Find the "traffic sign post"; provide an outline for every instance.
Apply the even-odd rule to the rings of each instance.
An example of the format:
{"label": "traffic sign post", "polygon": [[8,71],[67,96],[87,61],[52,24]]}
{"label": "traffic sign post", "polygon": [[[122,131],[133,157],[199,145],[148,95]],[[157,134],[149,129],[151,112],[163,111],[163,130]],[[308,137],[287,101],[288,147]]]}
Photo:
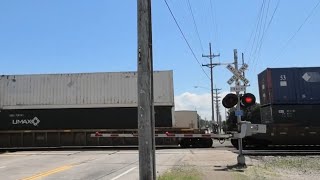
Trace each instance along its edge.
{"label": "traffic sign post", "polygon": [[246,90],[246,86],[245,86],[237,85],[239,86],[230,87],[230,91],[233,92],[247,91]]}
{"label": "traffic sign post", "polygon": [[228,70],[234,74],[227,82],[230,86],[234,81],[241,80],[245,85],[249,84],[249,80],[245,78],[242,74],[248,67],[248,65],[247,64],[243,64],[241,68],[238,70],[235,68],[230,64],[228,64],[227,67]]}
{"label": "traffic sign post", "polygon": [[[245,78],[242,74],[248,67],[248,65],[247,64],[243,64],[238,70],[238,60],[237,51],[238,50],[234,49],[234,61],[235,67],[234,67],[230,64],[228,64],[226,68],[231,72],[233,73],[233,76],[226,82],[230,85],[234,83],[235,82],[236,87],[231,87],[230,91],[235,91],[238,99],[236,109],[235,114],[237,117],[238,131],[241,132],[241,116],[243,115],[243,111],[241,111],[240,106],[240,96],[239,92],[241,91],[245,91],[246,88],[245,88],[248,83],[249,85],[249,80]],[[245,166],[245,158],[242,152],[243,147],[242,144],[242,138],[239,138],[238,141],[239,150],[239,154],[237,158],[238,164],[238,165]],[[242,86],[240,81],[244,82],[244,86]]]}

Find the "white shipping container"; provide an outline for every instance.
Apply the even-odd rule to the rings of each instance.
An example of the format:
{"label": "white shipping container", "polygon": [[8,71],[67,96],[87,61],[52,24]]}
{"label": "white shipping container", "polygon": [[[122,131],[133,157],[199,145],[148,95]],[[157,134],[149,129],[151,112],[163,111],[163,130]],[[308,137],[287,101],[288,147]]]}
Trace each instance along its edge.
{"label": "white shipping container", "polygon": [[[137,72],[109,72],[107,73],[89,73],[67,74],[53,74],[31,75],[2,75],[0,78],[0,109],[37,109],[60,108],[87,108],[110,107],[133,107],[137,106]],[[154,96],[155,106],[174,106],[173,83],[173,71],[156,71],[154,74]]]}
{"label": "white shipping container", "polygon": [[189,128],[198,129],[198,116],[197,111],[191,111],[187,110],[189,111],[175,111],[174,116],[175,117],[174,122],[174,127],[181,128]]}

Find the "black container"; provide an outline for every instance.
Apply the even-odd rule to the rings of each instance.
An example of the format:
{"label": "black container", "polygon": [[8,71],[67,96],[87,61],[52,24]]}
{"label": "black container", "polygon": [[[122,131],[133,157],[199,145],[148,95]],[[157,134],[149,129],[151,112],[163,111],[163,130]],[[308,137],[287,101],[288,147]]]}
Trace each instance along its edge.
{"label": "black container", "polygon": [[[0,115],[0,130],[51,130],[74,129],[137,129],[138,125],[137,107],[129,107],[127,108],[96,108],[74,109],[43,109],[21,110],[1,110]],[[156,127],[172,127],[172,107],[166,106],[155,106],[155,123]]]}
{"label": "black container", "polygon": [[259,87],[260,102],[262,106],[272,104],[320,104],[320,67],[308,67],[304,68],[269,68],[262,72],[258,75]]}
{"label": "black container", "polygon": [[315,126],[320,126],[320,115],[319,117],[320,109],[320,105],[270,105],[261,108],[261,123],[268,124],[290,124],[300,126],[312,127]]}

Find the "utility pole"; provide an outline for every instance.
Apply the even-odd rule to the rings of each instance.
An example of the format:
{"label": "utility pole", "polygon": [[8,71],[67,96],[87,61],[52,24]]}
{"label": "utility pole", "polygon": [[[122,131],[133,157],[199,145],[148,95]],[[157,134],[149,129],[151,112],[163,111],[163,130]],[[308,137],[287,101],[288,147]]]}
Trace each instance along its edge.
{"label": "utility pole", "polygon": [[219,99],[220,97],[218,96],[219,94],[218,90],[219,91],[222,89],[215,88],[214,91],[215,91],[216,105],[216,114],[218,126],[218,132],[220,135],[221,131],[221,119],[219,117],[220,112],[219,111]]}
{"label": "utility pole", "polygon": [[153,71],[152,48],[152,34],[151,11],[151,0],[137,0],[138,14],[138,55],[137,59],[138,63],[138,112],[139,154],[139,174],[140,180],[150,179],[151,180],[156,180],[155,159],[155,151],[154,128],[155,121],[154,121],[153,86]]}
{"label": "utility pole", "polygon": [[[245,165],[245,158],[242,151],[242,138],[239,138],[238,141],[239,150],[239,154],[237,158],[238,164],[239,165]],[[234,60],[235,68],[238,72],[238,58],[237,49],[234,49]],[[238,111],[242,110],[240,108],[240,98],[238,90],[236,93],[238,98],[237,106],[236,107],[237,111]],[[240,132],[241,131],[240,126],[241,120],[241,116],[237,116],[238,131]],[[240,82],[237,78],[236,81],[236,86],[240,86]]]}
{"label": "utility pole", "polygon": [[214,120],[214,106],[213,89],[213,67],[218,66],[216,65],[220,65],[220,63],[212,63],[212,59],[215,57],[221,56],[219,55],[221,54],[216,55],[212,54],[211,45],[211,43],[209,43],[209,50],[210,54],[208,55],[202,55],[202,57],[206,57],[210,59],[210,64],[205,64],[205,65],[203,64],[202,66],[205,66],[210,68],[210,72],[211,78],[210,76],[211,84],[211,104],[212,110],[211,108],[212,112],[212,124],[213,122],[212,127],[213,131],[216,132],[216,129],[214,125],[215,121]]}

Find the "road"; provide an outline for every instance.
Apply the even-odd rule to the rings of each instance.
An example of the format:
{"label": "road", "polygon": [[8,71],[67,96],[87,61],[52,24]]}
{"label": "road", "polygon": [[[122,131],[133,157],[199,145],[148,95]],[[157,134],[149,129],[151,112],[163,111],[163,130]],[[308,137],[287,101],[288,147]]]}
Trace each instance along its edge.
{"label": "road", "polygon": [[[138,150],[134,149],[128,149],[120,148],[116,149],[104,148],[106,149],[68,150],[34,151],[20,151],[0,154],[0,177],[7,180],[14,180],[18,179],[27,180],[43,179],[48,180],[66,179],[93,180],[98,180],[102,179],[111,180],[131,180],[138,179],[139,172],[138,155]],[[170,168],[181,165],[182,159],[194,154],[198,151],[222,149],[225,146],[224,145],[215,144],[219,147],[214,148],[200,149],[181,149],[177,148],[165,149],[160,149],[156,151],[156,159],[157,175],[159,175]]]}

